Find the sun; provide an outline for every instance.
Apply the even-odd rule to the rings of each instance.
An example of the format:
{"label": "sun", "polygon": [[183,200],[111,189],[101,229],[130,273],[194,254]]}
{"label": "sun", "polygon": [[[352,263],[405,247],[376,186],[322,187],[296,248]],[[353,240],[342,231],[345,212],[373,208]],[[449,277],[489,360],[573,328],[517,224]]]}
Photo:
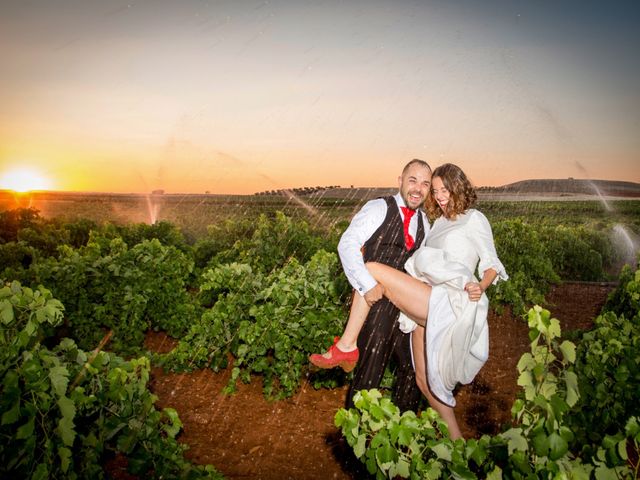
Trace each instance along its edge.
{"label": "sun", "polygon": [[51,189],[52,185],[50,180],[43,176],[41,173],[34,169],[28,168],[17,168],[4,172],[0,177],[0,189],[12,190],[16,192],[23,193],[31,191]]}

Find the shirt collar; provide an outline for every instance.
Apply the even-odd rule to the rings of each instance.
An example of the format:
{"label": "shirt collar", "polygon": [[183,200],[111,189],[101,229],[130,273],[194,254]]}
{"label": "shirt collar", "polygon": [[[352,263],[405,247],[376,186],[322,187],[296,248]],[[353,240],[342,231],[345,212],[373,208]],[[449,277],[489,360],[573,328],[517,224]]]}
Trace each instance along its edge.
{"label": "shirt collar", "polygon": [[405,203],[400,193],[401,192],[399,192],[395,194],[394,197],[399,208],[407,205]]}

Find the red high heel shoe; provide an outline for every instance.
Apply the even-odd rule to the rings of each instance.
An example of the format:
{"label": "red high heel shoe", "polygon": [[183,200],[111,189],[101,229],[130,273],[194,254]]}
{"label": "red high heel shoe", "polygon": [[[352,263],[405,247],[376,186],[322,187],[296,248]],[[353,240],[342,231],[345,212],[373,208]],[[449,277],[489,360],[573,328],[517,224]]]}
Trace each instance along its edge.
{"label": "red high heel shoe", "polygon": [[336,346],[341,337],[334,337],[334,343],[328,350],[331,356],[328,359],[321,354],[314,354],[310,355],[309,359],[312,364],[323,369],[328,369],[340,366],[345,372],[349,372],[354,369],[359,357],[359,352],[358,347],[354,350],[347,352],[341,350]]}

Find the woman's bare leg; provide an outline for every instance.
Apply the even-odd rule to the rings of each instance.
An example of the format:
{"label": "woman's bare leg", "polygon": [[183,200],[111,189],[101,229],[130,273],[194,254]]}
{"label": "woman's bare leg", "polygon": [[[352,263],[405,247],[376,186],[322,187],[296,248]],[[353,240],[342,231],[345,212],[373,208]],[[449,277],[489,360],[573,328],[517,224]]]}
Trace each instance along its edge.
{"label": "woman's bare leg", "polygon": [[429,300],[432,287],[428,284],[421,281],[413,277],[406,273],[384,264],[369,261],[366,265],[368,270],[375,279],[379,283],[384,287],[384,295],[400,310],[415,321],[420,325],[425,326],[428,315]]}
{"label": "woman's bare leg", "polygon": [[446,423],[448,427],[450,438],[453,440],[463,438],[453,408],[439,401],[431,392],[428,386],[427,378],[425,350],[425,328],[418,326],[412,333],[412,346],[416,377],[416,382],[419,388],[428,401],[430,406],[439,414]]}
{"label": "woman's bare leg", "polygon": [[[428,303],[431,290],[431,286],[401,271],[383,264],[372,262],[366,264],[367,268],[372,275],[384,288],[384,295],[398,308],[418,323],[424,325],[428,314]],[[344,332],[337,344],[338,349],[345,352],[354,350],[357,345],[357,339],[370,309],[363,296],[354,294],[348,320]],[[328,358],[329,352],[324,354]]]}
{"label": "woman's bare leg", "polygon": [[[451,439],[463,438],[458,425],[453,408],[440,402],[430,391],[427,380],[425,349],[425,327],[428,314],[429,299],[433,287],[405,273],[383,264],[375,262],[370,262],[365,265],[371,274],[384,288],[384,294],[394,305],[420,325],[412,333],[412,346],[416,375],[416,381],[420,390],[427,399],[431,407],[435,409],[447,424]],[[348,320],[344,332],[336,346],[341,350],[347,352],[356,349],[358,336],[363,326],[370,309],[365,299],[361,295],[355,294],[352,303]],[[330,353],[326,352],[323,356],[330,359]]]}
{"label": "woman's bare leg", "polygon": [[[439,401],[431,392],[428,386],[426,366],[425,347],[425,328],[431,291],[431,286],[405,273],[383,264],[371,262],[366,264],[370,273],[385,289],[384,294],[395,306],[419,324],[412,334],[412,346],[416,375],[416,381],[421,391],[428,401],[430,406],[439,413],[448,426],[450,438],[454,440],[462,436],[453,408]],[[368,313],[369,308],[363,297],[355,295],[345,333],[349,335],[349,341],[353,341],[355,347],[356,340]]]}
{"label": "woman's bare leg", "polygon": [[405,273],[383,264],[371,262],[366,264],[368,270],[371,274],[385,289],[384,294],[395,306],[419,324],[412,334],[412,346],[416,375],[416,382],[432,408],[438,412],[448,426],[450,439],[462,438],[462,434],[458,425],[453,408],[439,401],[430,391],[427,380],[425,349],[425,327],[428,314],[428,308],[432,287],[425,283]]}

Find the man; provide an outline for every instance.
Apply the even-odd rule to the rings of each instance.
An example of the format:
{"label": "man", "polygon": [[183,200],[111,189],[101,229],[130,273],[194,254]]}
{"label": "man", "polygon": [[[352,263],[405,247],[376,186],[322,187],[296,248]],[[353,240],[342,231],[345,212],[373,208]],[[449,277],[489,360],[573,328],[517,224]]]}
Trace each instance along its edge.
{"label": "man", "polygon": [[416,384],[411,358],[410,336],[401,332],[397,325],[398,309],[383,295],[384,289],[367,271],[365,262],[373,261],[383,263],[402,270],[406,261],[416,249],[424,243],[429,227],[425,214],[420,209],[429,193],[431,184],[431,170],[427,162],[414,158],[404,168],[398,179],[399,191],[396,195],[368,201],[355,216],[339,242],[338,251],[346,276],[356,292],[364,297],[368,305],[372,307],[361,330],[351,331],[349,323],[344,334],[323,356],[313,354],[311,362],[323,368],[339,365],[348,371],[356,365],[353,379],[346,401],[347,408],[353,407],[353,395],[359,390],[379,387],[389,360],[393,356],[396,363],[396,378],[393,389],[393,402],[402,410],[417,410],[421,396]]}

